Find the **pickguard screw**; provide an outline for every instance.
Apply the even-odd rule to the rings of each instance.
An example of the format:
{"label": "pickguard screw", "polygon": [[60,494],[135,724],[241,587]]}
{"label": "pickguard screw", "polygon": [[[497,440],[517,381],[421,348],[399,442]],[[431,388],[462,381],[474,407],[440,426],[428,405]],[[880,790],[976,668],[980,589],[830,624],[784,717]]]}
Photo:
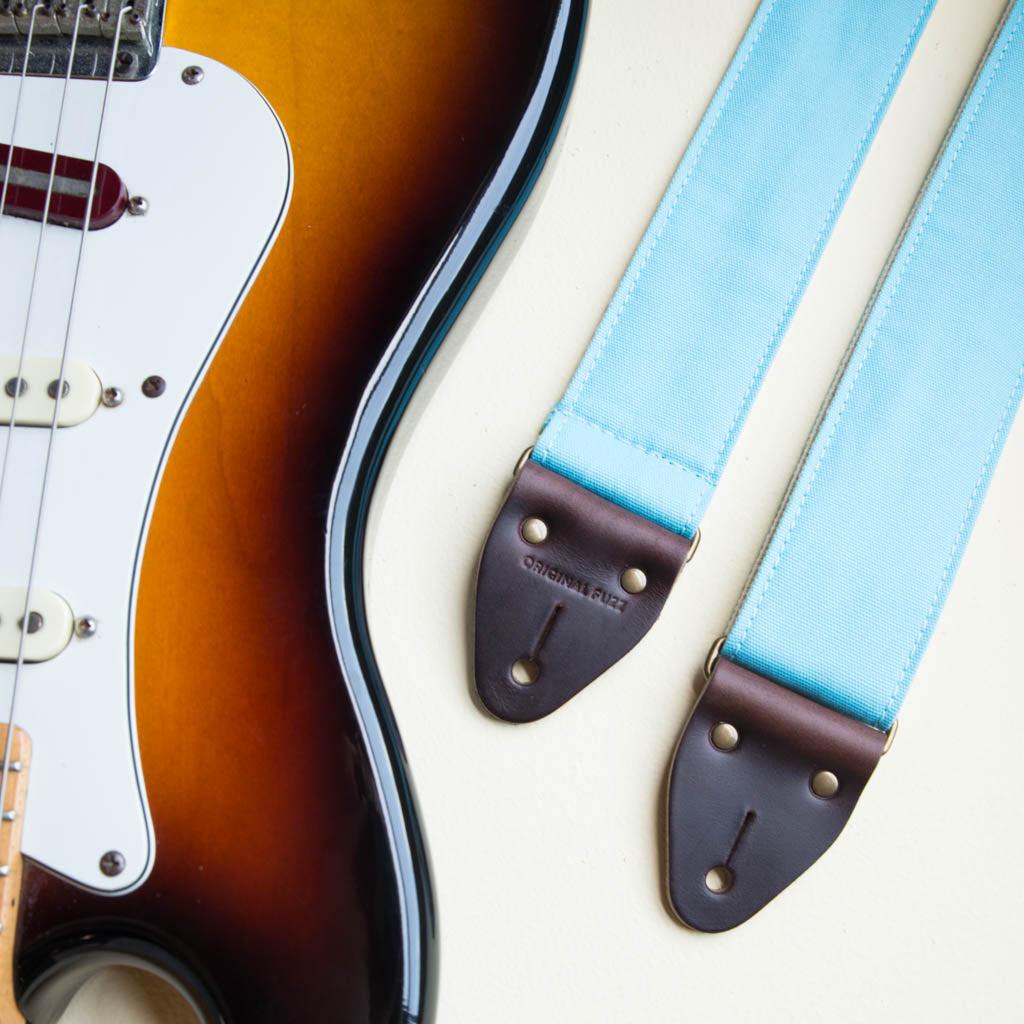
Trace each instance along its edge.
{"label": "pickguard screw", "polygon": [[109,877],[113,877],[122,873],[126,865],[125,857],[120,851],[112,850],[105,853],[101,858],[99,864],[100,869],[103,874]]}
{"label": "pickguard screw", "polygon": [[204,77],[204,71],[200,66],[194,65],[189,65],[182,72],[181,77],[184,83],[188,85],[195,85],[202,81]]}
{"label": "pickguard screw", "polygon": [[85,615],[80,617],[76,620],[74,629],[76,636],[83,639],[91,637],[96,634],[98,627],[98,620],[93,616],[89,615]]}
{"label": "pickguard screw", "polygon": [[151,375],[144,380],[142,384],[142,392],[145,397],[150,398],[155,398],[161,396],[164,392],[166,388],[166,381],[160,375]]}
{"label": "pickguard screw", "polygon": [[142,196],[133,196],[128,200],[127,207],[127,212],[133,216],[143,216],[148,212],[149,206],[148,200]]}
{"label": "pickguard screw", "polygon": [[101,400],[103,405],[109,408],[114,408],[120,406],[124,400],[124,392],[118,387],[111,386],[104,389]]}

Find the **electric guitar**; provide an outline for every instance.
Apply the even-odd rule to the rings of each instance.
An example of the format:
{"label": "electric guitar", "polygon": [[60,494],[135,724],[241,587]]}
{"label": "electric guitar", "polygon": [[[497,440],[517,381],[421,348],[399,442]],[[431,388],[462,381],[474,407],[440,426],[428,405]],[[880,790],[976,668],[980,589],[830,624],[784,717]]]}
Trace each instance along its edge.
{"label": "electric guitar", "polygon": [[583,0],[344,4],[323,8],[189,0],[94,0],[90,4],[0,2],[0,251],[4,252],[0,467],[0,810],[0,1021],[52,1024],[91,974],[107,964],[135,964],[168,979],[202,1022],[429,1020],[434,996],[433,903],[421,830],[399,743],[369,645],[361,592],[365,513],[384,449],[414,385],[534,182],[563,111],[582,35]]}

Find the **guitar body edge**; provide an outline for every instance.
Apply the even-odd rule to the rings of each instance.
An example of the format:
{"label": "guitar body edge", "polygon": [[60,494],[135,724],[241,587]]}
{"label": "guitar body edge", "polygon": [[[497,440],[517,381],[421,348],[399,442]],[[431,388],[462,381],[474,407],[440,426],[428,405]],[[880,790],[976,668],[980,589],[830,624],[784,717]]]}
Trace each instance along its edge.
{"label": "guitar body edge", "polygon": [[[336,485],[336,461],[348,441],[339,494],[368,504],[380,453],[411,388],[532,185],[564,108],[582,33],[582,0],[493,5],[484,16],[469,0],[447,0],[426,12],[395,1],[342,11],[328,40],[313,19],[293,19],[285,33],[269,31],[261,12],[218,2],[191,6],[171,0],[167,43],[212,55],[256,84],[279,116],[292,143],[296,179],[292,208],[276,245],[188,407],[163,470],[141,563],[133,640],[136,729],[156,843],[151,873],[124,895],[100,895],[25,862],[14,976],[20,1005],[34,1024],[52,1024],[91,971],[108,964],[137,964],[173,980],[203,1020],[268,1024],[282,1020],[374,1022],[431,1019],[434,981],[432,893],[414,802],[359,608],[345,587],[329,607],[324,581],[324,543]],[[344,580],[361,580],[361,546],[344,541]],[[388,346],[404,310],[413,307],[398,343]],[[336,519],[333,536],[351,539],[349,525]]]}

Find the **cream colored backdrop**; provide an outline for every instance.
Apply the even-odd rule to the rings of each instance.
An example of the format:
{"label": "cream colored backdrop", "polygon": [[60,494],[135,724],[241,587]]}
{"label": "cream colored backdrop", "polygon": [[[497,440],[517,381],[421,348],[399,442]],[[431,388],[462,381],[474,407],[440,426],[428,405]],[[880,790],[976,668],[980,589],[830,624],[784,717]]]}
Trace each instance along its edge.
{"label": "cream colored backdrop", "polygon": [[[553,717],[514,728],[488,718],[471,699],[470,615],[476,559],[516,462],[563,389],[755,7],[753,0],[594,0],[577,86],[556,151],[524,213],[437,357],[400,428],[373,506],[367,591],[374,643],[411,763],[432,853],[440,918],[441,970],[439,1024],[691,1021],[1024,1021],[1020,799],[1018,786],[1024,693],[1016,657],[1023,610],[1024,427],[1013,431],[952,594],[904,709],[900,735],[868,787],[848,828],[825,858],[752,921],[720,937],[695,934],[675,924],[663,906],[660,809],[664,771],[696,693],[705,652],[724,628],[843,350],[1002,9],[1002,0],[940,0],[748,422],[703,524],[703,543],[653,630],[637,650]],[[64,1017],[64,1023],[170,1020],[137,986],[116,974],[85,991]]]}

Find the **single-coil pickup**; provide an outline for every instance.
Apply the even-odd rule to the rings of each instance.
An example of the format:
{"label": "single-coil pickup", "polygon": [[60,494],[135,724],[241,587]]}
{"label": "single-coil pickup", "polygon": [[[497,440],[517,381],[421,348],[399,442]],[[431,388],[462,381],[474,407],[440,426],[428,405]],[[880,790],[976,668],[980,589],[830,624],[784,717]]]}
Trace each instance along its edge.
{"label": "single-coil pickup", "polygon": [[51,427],[59,389],[61,395],[57,417],[57,426],[66,427],[80,424],[91,416],[100,404],[102,385],[95,373],[83,363],[72,360],[66,360],[62,384],[60,378],[60,359],[25,357],[19,370],[18,356],[0,355],[0,425],[13,425]]}
{"label": "single-coil pickup", "polygon": [[[63,651],[70,641],[74,626],[74,617],[71,609],[65,600],[53,592],[33,588],[31,598],[27,605],[27,623],[26,618],[26,588],[0,588],[0,662],[16,662],[21,649],[24,662],[40,662],[54,658]],[[24,645],[22,649],[22,635],[24,631]]]}
{"label": "single-coil pickup", "polygon": [[[102,229],[116,222],[124,213],[128,204],[127,188],[117,173],[105,164],[96,164],[96,184],[92,185],[93,165],[91,161],[48,153],[0,144],[0,172],[5,178],[4,214],[42,221],[45,211],[48,223],[83,229],[87,220],[90,230]],[[92,187],[92,206],[89,212],[90,187]]]}

